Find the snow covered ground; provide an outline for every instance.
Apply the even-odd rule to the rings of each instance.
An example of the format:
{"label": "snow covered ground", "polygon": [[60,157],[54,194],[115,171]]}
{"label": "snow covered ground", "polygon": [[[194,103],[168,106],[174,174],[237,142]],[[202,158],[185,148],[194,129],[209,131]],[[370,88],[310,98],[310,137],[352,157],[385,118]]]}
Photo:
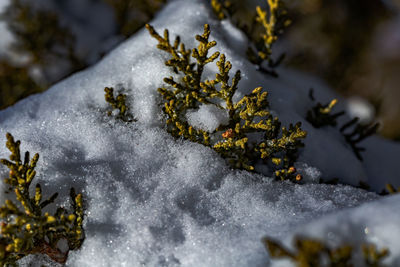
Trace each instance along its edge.
{"label": "snow covered ground", "polygon": [[[400,145],[373,136],[361,144],[366,148],[363,162],[358,160],[337,129],[329,127],[315,130],[305,119],[307,111],[313,104],[308,97],[309,87],[315,88],[315,97],[324,104],[337,97],[323,82],[291,70],[280,69],[278,79],[268,77],[256,71],[246,58],[247,41],[243,34],[228,22],[215,20],[203,0],[176,0],[170,2],[151,24],[160,32],[168,28],[171,35],[180,35],[187,47],[195,47],[194,35],[202,32],[204,23],[209,23],[212,31],[211,38],[219,42],[215,49],[224,53],[233,65],[232,74],[237,68],[243,72],[236,99],[261,85],[269,93],[268,97],[272,110],[285,125],[301,121],[308,135],[296,167],[304,175],[306,184],[298,185],[243,171],[231,170],[222,158],[209,148],[183,140],[176,140],[166,132],[157,88],[163,85],[163,78],[173,74],[164,64],[167,55],[156,48],[156,42],[144,29],[110,53],[98,64],[59,83],[43,94],[29,97],[0,113],[0,145],[5,143],[5,133],[9,132],[22,142],[21,149],[40,153],[37,182],[41,182],[44,193],[60,192],[59,201],[67,202],[67,194],[71,185],[84,194],[87,206],[85,222],[86,238],[81,250],[70,252],[67,266],[268,266],[270,259],[260,240],[266,235],[290,244],[291,238],[298,233],[320,238],[335,245],[347,241],[356,246],[366,241],[390,248],[391,255],[384,262],[392,266],[400,265],[400,214],[400,196],[383,197],[350,186],[317,184],[319,178],[339,178],[342,183],[357,185],[361,180],[369,184],[378,193],[387,182],[399,186],[398,169]],[[107,86],[126,89],[130,111],[139,121],[127,124],[107,116],[103,89]],[[214,114],[212,109],[203,108],[198,112],[189,113],[187,118],[202,127],[214,127],[209,118],[221,119],[221,114]],[[213,63],[206,70],[207,78],[212,78],[217,68]],[[339,99],[338,111],[346,107],[345,99]],[[8,151],[2,146],[0,158],[8,157]],[[1,167],[0,173],[3,178],[8,171]],[[6,197],[2,193],[0,202]],[[21,263],[27,264],[29,257]]]}

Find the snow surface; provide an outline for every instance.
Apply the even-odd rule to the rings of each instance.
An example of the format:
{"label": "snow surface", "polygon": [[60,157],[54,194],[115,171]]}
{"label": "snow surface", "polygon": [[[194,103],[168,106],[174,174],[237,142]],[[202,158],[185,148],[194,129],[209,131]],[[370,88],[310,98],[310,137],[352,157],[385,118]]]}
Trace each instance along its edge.
{"label": "snow surface", "polygon": [[[84,223],[86,238],[81,250],[70,252],[67,266],[268,266],[270,259],[260,240],[263,236],[269,236],[289,243],[294,234],[303,233],[333,241],[347,238],[357,246],[364,240],[371,240],[379,246],[389,247],[391,253],[386,263],[396,266],[400,260],[400,245],[398,238],[400,229],[399,196],[383,197],[350,186],[317,184],[319,179],[339,178],[342,183],[357,185],[361,180],[369,183],[374,191],[380,191],[387,181],[400,186],[397,169],[400,145],[377,137],[372,137],[361,144],[367,148],[363,162],[359,161],[336,128],[315,129],[305,120],[306,112],[313,104],[308,97],[309,87],[315,88],[315,97],[323,103],[338,97],[318,79],[290,70],[280,70],[280,79],[271,78],[260,73],[246,59],[247,40],[244,35],[227,21],[220,22],[214,19],[204,0],[176,0],[169,3],[151,24],[160,32],[168,27],[172,39],[178,33],[187,47],[194,47],[194,33],[201,33],[205,23],[209,23],[212,30],[211,38],[218,42],[216,49],[224,53],[233,65],[232,73],[238,69],[242,70],[242,79],[235,100],[259,86],[267,90],[272,111],[285,124],[302,121],[308,136],[296,167],[305,176],[306,184],[296,185],[289,182],[279,182],[265,176],[244,171],[230,170],[226,162],[208,147],[182,140],[176,140],[166,132],[157,88],[163,85],[163,77],[174,75],[164,64],[167,55],[155,48],[156,42],[144,29],[110,53],[98,64],[59,83],[43,94],[32,96],[5,110],[0,112],[0,144],[5,144],[5,133],[9,132],[22,141],[22,151],[40,152],[37,181],[41,183],[44,193],[60,192],[59,202],[68,203],[67,195],[71,186],[83,193],[86,201],[86,215]],[[124,88],[130,109],[138,122],[126,124],[107,116],[103,90],[105,86]],[[215,120],[225,119],[205,106],[187,117],[206,129],[215,128]],[[213,65],[206,68],[206,79],[211,79],[217,68]],[[24,265],[31,261],[42,262],[29,256],[20,262]],[[346,108],[346,100],[340,99],[338,110]],[[4,147],[0,151],[1,159],[9,154]],[[1,167],[0,176],[7,176],[7,170]],[[366,234],[365,227],[372,229]],[[6,196],[0,195],[2,202]]]}
{"label": "snow surface", "polygon": [[369,102],[362,98],[357,96],[352,96],[347,99],[348,107],[347,105],[347,110],[348,112],[351,117],[357,117],[359,118],[361,123],[363,123],[367,124],[373,122],[376,114],[375,115],[375,110],[374,108]]}
{"label": "snow surface", "polygon": [[209,132],[213,132],[218,126],[222,125],[226,125],[229,121],[229,116],[227,112],[220,109],[213,105],[208,105],[202,104],[198,110],[190,111],[186,114],[189,124],[194,126],[195,128],[204,130]]}

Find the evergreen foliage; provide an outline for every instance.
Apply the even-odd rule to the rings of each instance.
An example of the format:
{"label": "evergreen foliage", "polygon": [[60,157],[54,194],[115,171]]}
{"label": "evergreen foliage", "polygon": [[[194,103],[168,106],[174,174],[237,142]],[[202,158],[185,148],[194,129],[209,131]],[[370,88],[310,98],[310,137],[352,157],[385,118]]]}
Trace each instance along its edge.
{"label": "evergreen foliage", "polygon": [[[11,151],[10,160],[2,159],[0,162],[10,170],[8,178],[3,181],[10,186],[10,191],[14,192],[18,205],[11,200],[7,199],[4,205],[0,207],[0,216],[1,220],[0,231],[0,266],[15,266],[17,261],[23,257],[32,254],[45,254],[55,261],[61,263],[65,263],[69,250],[74,250],[80,248],[84,239],[83,220],[83,200],[81,194],[76,194],[74,188],[71,189],[70,194],[72,205],[72,212],[68,212],[64,207],[58,207],[55,213],[51,215],[43,210],[49,205],[54,202],[59,193],[54,194],[47,199],[43,200],[42,190],[40,184],[36,184],[33,196],[29,190],[36,173],[35,168],[39,158],[39,154],[35,154],[31,160],[29,152],[25,152],[24,161],[21,160],[20,141],[15,141],[12,135],[8,133],[6,146]],[[58,242],[62,240],[66,241],[68,245],[68,249],[65,253],[58,248]]]}
{"label": "evergreen foliage", "polygon": [[[354,248],[349,245],[342,245],[336,248],[331,248],[320,240],[308,238],[302,238],[298,237],[294,239],[295,252],[291,251],[272,239],[266,238],[262,240],[271,258],[280,259],[284,258],[289,259],[298,267],[317,267],[321,266],[336,267],[351,267],[356,266],[352,263]],[[382,260],[389,255],[389,251],[386,249],[378,250],[376,246],[372,244],[363,244],[361,247],[365,266],[370,267],[383,267]]]}
{"label": "evergreen foliage", "polygon": [[385,191],[384,190],[383,195],[390,194],[395,194],[400,193],[400,187],[396,188],[391,184],[386,184],[386,187],[385,185],[387,192]]}
{"label": "evergreen foliage", "polygon": [[[240,21],[236,22],[236,26],[242,30],[252,42],[248,47],[247,56],[252,63],[256,64],[259,71],[277,77],[278,75],[275,69],[282,61],[284,57],[283,53],[276,61],[272,57],[272,48],[274,44],[278,39],[279,35],[283,33],[284,28],[290,25],[291,21],[286,18],[286,9],[282,0],[267,0],[268,10],[264,10],[259,6],[256,7],[256,12],[252,21],[249,26]],[[211,6],[217,18],[221,20],[229,17],[233,17],[236,11],[233,4],[229,1],[225,0],[211,0]]]}
{"label": "evergreen foliage", "polygon": [[[368,137],[376,133],[379,127],[379,123],[371,123],[366,125],[359,123],[359,118],[356,117],[348,122],[341,126],[340,131],[344,137],[346,142],[349,144],[357,158],[362,161],[361,152],[365,150],[365,148],[359,147],[358,144],[359,143]],[[308,111],[306,118],[315,128],[319,128],[327,126],[331,126],[335,127],[337,124],[337,118],[345,114],[345,112],[341,111],[337,113],[331,114],[333,109],[337,103],[337,99],[333,99],[332,101],[324,105],[319,102]],[[310,100],[315,101],[313,93],[313,89],[311,89],[309,94]],[[351,132],[346,133],[346,130],[355,125],[355,126]]]}
{"label": "evergreen foliage", "polygon": [[362,247],[362,251],[364,259],[365,265],[368,267],[383,267],[382,260],[388,256],[390,252],[387,248],[384,248],[380,250],[377,249],[376,245],[372,244],[363,244]]}
{"label": "evergreen foliage", "polygon": [[[129,122],[136,121],[136,120],[132,118],[132,116],[128,113],[128,109],[126,103],[126,95],[121,93],[119,94],[115,97],[114,94],[114,88],[110,87],[105,87],[104,92],[105,90],[105,101],[110,104],[110,105],[114,110],[118,110],[118,114],[115,117],[125,122]],[[108,116],[112,116],[112,111],[108,111]]]}
{"label": "evergreen foliage", "polygon": [[211,0],[211,4],[213,11],[219,20],[223,20],[232,15],[233,12],[232,7],[233,7],[231,1],[227,0],[221,0],[223,1],[217,0]]}
{"label": "evergreen foliage", "polygon": [[[361,151],[365,151],[365,148],[359,146],[358,143],[359,143],[368,137],[376,133],[379,127],[379,123],[372,123],[365,125],[358,123],[359,119],[359,118],[356,117],[345,124],[340,128],[340,132],[342,133],[345,138],[346,142],[350,145],[357,158],[362,161]],[[355,126],[351,132],[346,133],[346,130],[352,126],[354,125],[356,125]]]}
{"label": "evergreen foliage", "polygon": [[[172,45],[169,39],[169,33],[166,29],[162,38],[151,25],[146,25],[151,35],[158,40],[158,48],[170,54],[171,58],[164,63],[178,73],[182,73],[183,77],[177,82],[173,77],[165,78],[164,82],[170,86],[157,89],[165,101],[164,112],[167,117],[167,129],[174,137],[181,137],[211,147],[229,161],[232,167],[252,171],[256,162],[263,162],[273,168],[278,179],[289,179],[295,181],[301,180],[301,176],[297,175],[293,165],[297,157],[298,149],[304,145],[302,141],[306,136],[306,132],[300,128],[300,123],[281,128],[281,124],[278,118],[272,116],[268,110],[267,92],[263,92],[261,87],[254,89],[252,93],[245,96],[235,104],[233,98],[240,80],[240,71],[236,72],[231,80],[229,74],[232,67],[231,63],[225,59],[225,55],[218,52],[209,55],[209,50],[217,45],[215,41],[209,41],[210,27],[206,24],[202,35],[197,35],[196,39],[199,43],[198,47],[192,50],[186,49],[185,45],[181,43],[178,35]],[[213,105],[229,114],[229,122],[225,125],[221,125],[213,132],[208,132],[200,129],[196,129],[188,123],[185,116],[188,110],[198,109],[202,105]],[[218,72],[213,80],[202,80],[205,65],[217,60]],[[258,142],[250,141],[255,136],[262,140]],[[195,59],[195,64],[190,60]]]}
{"label": "evergreen foliage", "polygon": [[[254,40],[254,47],[250,46],[248,50],[248,56],[251,61],[259,66],[260,70],[273,76],[277,76],[274,68],[280,64],[283,59],[284,55],[280,56],[276,61],[272,59],[272,47],[278,39],[279,34],[283,32],[284,27],[287,27],[291,22],[285,18],[286,13],[287,13],[282,0],[267,0],[269,10],[264,10],[258,5],[256,9],[256,22],[263,27],[262,35],[261,33],[258,38]],[[267,62],[268,66],[268,70],[262,67],[263,62]]]}
{"label": "evergreen foliage", "polygon": [[[316,128],[320,128],[326,126],[331,126],[335,127],[337,124],[337,118],[345,114],[344,110],[334,114],[331,114],[331,113],[333,109],[336,105],[337,103],[337,99],[333,99],[333,100],[326,104],[322,104],[319,102],[310,110],[307,113],[306,119]],[[315,100],[313,93],[313,89],[310,89],[309,96],[312,101],[316,101]]]}
{"label": "evergreen foliage", "polygon": [[[301,181],[301,177],[293,166],[297,158],[298,149],[304,146],[302,140],[307,136],[300,123],[281,128],[281,122],[268,111],[267,93],[260,86],[235,103],[233,99],[241,78],[240,70],[230,77],[231,64],[224,55],[217,52],[209,54],[210,49],[216,46],[216,41],[209,41],[211,30],[206,23],[202,36],[197,34],[198,47],[191,50],[181,43],[178,36],[172,45],[166,29],[162,38],[150,25],[145,25],[152,36],[158,40],[158,48],[170,54],[171,58],[165,64],[184,76],[178,81],[172,77],[163,79],[170,86],[157,89],[165,101],[163,110],[167,117],[167,129],[175,137],[181,137],[211,147],[230,163],[233,168],[254,171],[256,163],[262,162],[274,168],[276,178],[284,180]],[[69,250],[79,249],[84,239],[83,225],[83,202],[81,194],[76,194],[73,187],[70,192],[73,210],[71,213],[60,206],[53,215],[42,211],[58,197],[57,192],[43,202],[41,185],[36,183],[34,196],[29,193],[30,186],[36,174],[35,168],[39,158],[38,153],[30,160],[29,151],[25,153],[24,161],[21,160],[20,141],[14,141],[12,134],[7,134],[7,147],[11,152],[10,160],[2,159],[1,163],[10,169],[9,177],[4,180],[14,192],[20,207],[10,200],[6,200],[5,205],[0,207],[0,265],[15,265],[18,260],[26,255],[38,253],[45,254],[56,262],[65,263]],[[84,67],[85,63],[76,57],[74,50],[74,38],[67,28],[61,26],[56,15],[46,12],[34,12],[18,0],[12,0],[19,13],[10,13],[14,24],[10,24],[19,41],[15,47],[22,51],[32,51],[33,64],[44,64],[45,57],[66,58],[78,69]],[[351,266],[353,247],[346,245],[333,249],[318,240],[297,238],[295,242],[296,252],[291,252],[275,241],[265,238],[264,242],[272,258],[289,258],[299,266],[320,266],[327,258],[330,266]],[[275,76],[274,68],[279,64],[282,58],[276,61],[272,60],[272,47],[277,40],[282,25],[287,26],[289,21],[279,21],[286,14],[281,0],[268,0],[269,12],[265,11],[258,7],[256,21],[263,27],[264,32],[248,50],[249,59],[260,67],[260,70]],[[225,125],[221,125],[213,132],[197,129],[189,124],[185,116],[188,110],[197,109],[202,105],[215,105],[229,114],[229,122]],[[358,146],[359,142],[376,132],[378,124],[363,126],[359,124],[357,118],[345,124],[340,130],[358,158],[362,159],[360,152],[365,150]],[[336,98],[325,105],[318,103],[307,114],[307,119],[316,128],[338,125],[336,119],[345,112],[331,113],[337,102]],[[135,29],[136,22],[129,20],[127,11],[137,2],[145,5],[145,1],[115,1],[105,0],[115,8],[122,35],[129,36]],[[117,117],[127,123],[133,120],[127,112],[126,95],[121,93],[115,97],[113,88],[105,87],[105,99],[113,109],[119,110]],[[369,266],[382,266],[381,262],[389,253],[387,249],[379,250],[374,245],[364,244],[362,248],[365,264]],[[212,0],[212,6],[219,19],[224,19],[230,14],[231,2]],[[215,61],[219,71],[213,80],[203,80],[204,66]],[[26,81],[27,87],[34,83],[28,76],[26,69],[21,69],[17,80]],[[63,253],[57,246],[59,240],[66,240],[68,244],[68,251]],[[155,10],[144,7],[143,12],[150,17],[154,14]],[[391,185],[386,185],[389,193],[399,192]],[[351,133],[345,133],[346,129],[357,124]],[[264,69],[261,65],[267,61],[269,69]],[[30,28],[26,23],[38,22]],[[13,70],[11,66],[4,64],[4,68]],[[36,43],[30,41],[40,35]],[[51,31],[43,31],[49,27]],[[310,97],[315,100],[311,92]],[[256,142],[251,139],[262,140]]]}

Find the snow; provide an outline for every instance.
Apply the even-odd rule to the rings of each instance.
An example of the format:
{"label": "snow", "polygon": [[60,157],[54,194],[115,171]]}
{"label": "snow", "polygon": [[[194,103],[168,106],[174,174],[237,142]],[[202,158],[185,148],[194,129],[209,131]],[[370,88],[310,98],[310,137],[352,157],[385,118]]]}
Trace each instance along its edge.
{"label": "snow", "polygon": [[[362,143],[366,150],[363,154],[364,161],[359,161],[336,128],[330,127],[315,129],[305,120],[306,112],[313,104],[308,97],[308,88],[314,87],[316,99],[324,103],[338,97],[319,80],[291,70],[279,69],[279,80],[259,73],[247,60],[245,54],[246,38],[227,21],[220,22],[214,19],[204,0],[176,0],[169,3],[151,24],[161,33],[165,27],[169,29],[171,40],[178,33],[187,47],[195,47],[194,34],[201,33],[205,23],[209,23],[212,30],[211,38],[218,42],[216,49],[224,53],[233,65],[232,74],[239,68],[243,73],[236,100],[260,85],[267,91],[272,112],[286,125],[299,121],[309,133],[295,168],[305,176],[305,185],[276,181],[264,175],[229,169],[228,164],[212,150],[201,145],[171,137],[166,131],[157,88],[163,86],[163,78],[176,75],[163,64],[168,55],[155,48],[156,42],[144,29],[112,51],[99,63],[57,84],[43,94],[30,96],[0,113],[0,144],[5,144],[5,133],[10,132],[22,142],[21,150],[41,153],[37,169],[37,182],[41,182],[44,193],[60,192],[59,203],[67,203],[67,195],[71,186],[82,192],[86,201],[86,216],[84,222],[86,238],[80,251],[70,251],[67,266],[263,266],[271,262],[260,240],[264,235],[289,242],[296,233],[305,233],[326,239],[328,233],[337,241],[355,234],[354,243],[367,239],[392,250],[388,262],[395,266],[400,260],[398,233],[400,229],[398,212],[400,197],[383,197],[351,186],[317,184],[320,178],[327,180],[337,178],[343,183],[356,185],[361,181],[367,182],[378,193],[387,182],[400,186],[397,169],[400,145],[377,137],[372,137]],[[103,90],[106,85],[126,94],[130,111],[138,121],[128,124],[107,116]],[[209,106],[204,106],[186,116],[199,128],[211,130],[227,118]],[[206,79],[212,79],[217,68],[213,65],[206,68]],[[339,98],[337,110],[346,109],[346,101]],[[22,260],[23,265],[33,260],[39,263],[44,260],[29,257]],[[9,151],[0,148],[0,158],[7,157]],[[6,168],[0,168],[1,177],[7,176]],[[369,228],[372,234],[365,235],[365,227]]]}
{"label": "snow", "polygon": [[347,111],[348,111],[350,116],[353,117],[357,117],[359,118],[361,123],[371,123],[373,120],[375,116],[375,110],[373,106],[364,99],[360,97],[354,96],[347,99],[348,103]]}
{"label": "snow", "polygon": [[[395,257],[390,257],[384,261],[385,266],[399,266],[400,262],[400,243],[394,237],[400,235],[400,229],[397,224],[400,220],[400,216],[397,211],[400,207],[400,196],[391,196],[370,203],[364,204],[359,207],[348,209],[319,219],[296,230],[293,235],[310,237],[325,240],[331,247],[337,247],[345,243],[359,249],[362,243],[372,243],[376,245],[378,249],[390,248],[390,253]],[[291,237],[286,240],[286,244],[290,245],[291,241]]]}
{"label": "snow", "polygon": [[199,110],[191,110],[186,114],[187,120],[189,124],[194,126],[195,128],[205,130],[209,132],[213,132],[218,126],[222,125],[226,125],[229,121],[229,117],[228,113],[224,110],[222,110],[213,105],[207,105],[205,104],[200,106]]}

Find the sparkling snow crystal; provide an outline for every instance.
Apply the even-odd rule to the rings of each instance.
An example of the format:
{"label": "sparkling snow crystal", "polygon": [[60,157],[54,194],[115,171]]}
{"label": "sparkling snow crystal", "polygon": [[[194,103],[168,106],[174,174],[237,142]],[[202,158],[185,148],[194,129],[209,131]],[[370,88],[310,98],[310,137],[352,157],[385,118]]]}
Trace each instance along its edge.
{"label": "sparkling snow crystal", "polygon": [[186,114],[189,124],[199,129],[205,130],[209,132],[213,132],[219,125],[223,124],[227,124],[229,119],[227,112],[223,110],[219,109],[213,105],[201,105],[199,109],[195,111],[192,111]]}

